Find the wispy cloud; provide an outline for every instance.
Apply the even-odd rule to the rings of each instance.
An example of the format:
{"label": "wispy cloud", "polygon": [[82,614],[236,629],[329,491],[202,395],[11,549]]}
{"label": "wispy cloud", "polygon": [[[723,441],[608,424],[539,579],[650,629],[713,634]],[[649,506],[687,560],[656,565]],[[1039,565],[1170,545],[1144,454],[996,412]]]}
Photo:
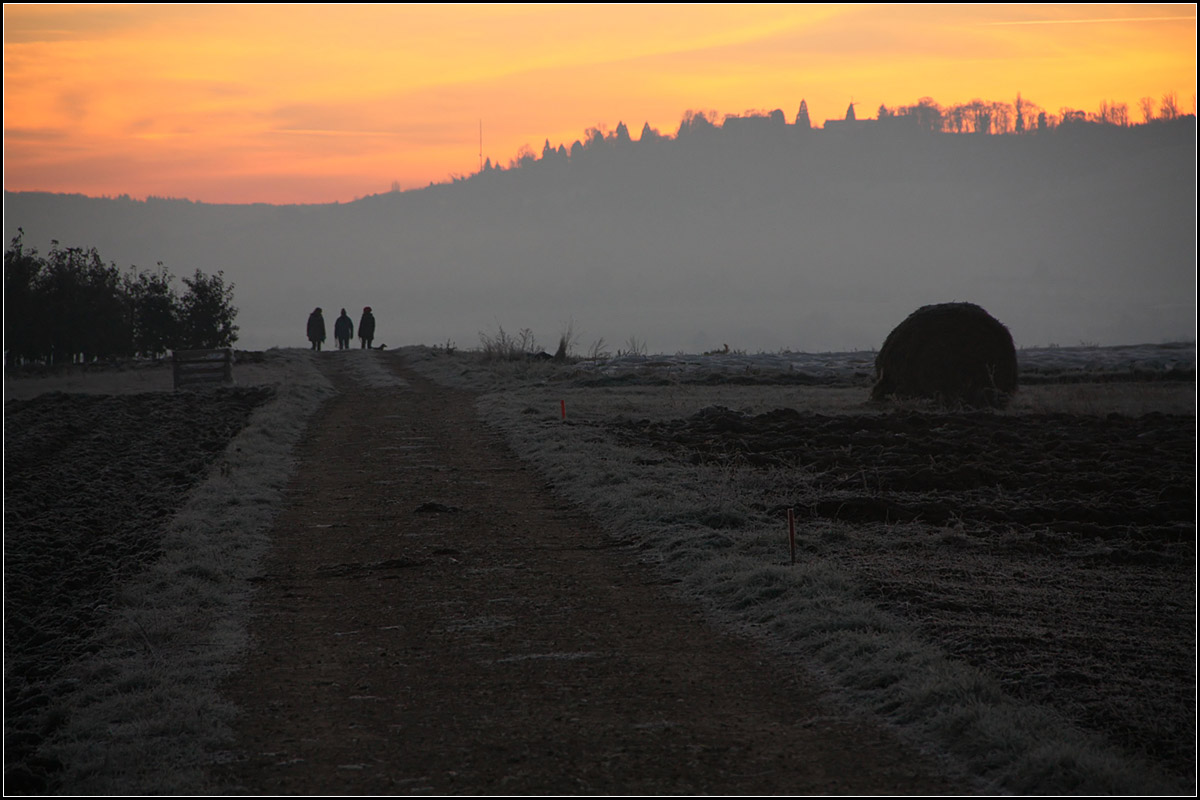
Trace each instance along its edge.
{"label": "wispy cloud", "polygon": [[1118,17],[1096,18],[1022,20],[996,21],[980,23],[989,26],[1049,25],[1067,25],[1113,23],[1194,21],[1198,18],[1194,15],[1143,17]]}
{"label": "wispy cloud", "polygon": [[[524,145],[568,144],[592,126],[625,124],[671,132],[689,108],[731,113],[783,108],[790,118],[803,98],[815,117],[841,115],[852,96],[867,106],[908,104],[925,95],[945,104],[1022,95],[1049,108],[1092,108],[1102,100],[1134,104],[1139,97],[1173,91],[1186,98],[1195,91],[1195,29],[1192,8],[1177,6],[976,5],[639,5],[224,5],[79,6],[12,4],[4,6],[6,140],[23,131],[44,131],[43,146],[25,136],[26,148],[6,151],[6,188],[140,195],[139,184],[177,183],[169,194],[197,199],[314,202],[354,198],[379,187],[355,183],[363,173],[398,176],[405,185],[423,185],[478,167],[478,121],[485,122],[485,156],[504,164]],[[191,186],[218,186],[224,166],[230,187],[245,185],[234,172],[250,160],[290,160],[298,171],[336,162],[348,182],[336,197],[286,197],[261,180],[255,197],[197,196]],[[154,162],[155,175],[108,169],[136,137],[137,157]],[[67,152],[91,154],[94,169],[58,163]],[[73,176],[107,174],[116,185],[80,185]],[[187,171],[201,160],[209,170],[201,176]]]}

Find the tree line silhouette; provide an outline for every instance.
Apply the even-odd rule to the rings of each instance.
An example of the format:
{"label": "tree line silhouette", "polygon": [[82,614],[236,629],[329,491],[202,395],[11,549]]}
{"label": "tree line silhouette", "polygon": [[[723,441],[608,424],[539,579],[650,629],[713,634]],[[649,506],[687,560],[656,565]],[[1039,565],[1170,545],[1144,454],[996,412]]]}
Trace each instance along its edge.
{"label": "tree line silhouette", "polygon": [[[942,108],[930,97],[921,98],[915,105],[890,108],[882,104],[876,113],[879,121],[906,119],[931,132],[994,134],[1018,134],[1049,131],[1061,126],[1088,124],[1127,127],[1132,124],[1128,104],[1103,101],[1095,113],[1063,106],[1055,115],[1018,94],[1014,103],[992,102],[975,99],[967,103]],[[1138,104],[1145,124],[1161,121],[1170,122],[1183,116],[1175,93],[1166,93],[1157,106],[1153,97],[1142,97]]]}
{"label": "tree line silhouette", "polygon": [[106,264],[95,248],[64,248],[55,240],[45,257],[23,246],[21,229],[4,256],[5,292],[5,355],[7,367],[25,363],[64,364],[133,357],[158,358],[173,350],[229,347],[237,340],[236,309],[233,305],[233,284],[226,284],[222,271],[209,276],[200,270],[181,280],[186,288],[181,295],[173,286],[174,278],[160,262],[154,272],[133,267],[123,274],[114,263]]}
{"label": "tree line silhouette", "polygon": [[[888,130],[956,134],[1001,135],[1048,134],[1058,129],[1076,129],[1083,126],[1128,127],[1134,126],[1127,103],[1104,101],[1094,113],[1063,106],[1057,113],[1050,112],[1018,94],[1013,103],[979,100],[943,107],[932,98],[925,96],[912,105],[891,107],[881,104],[874,119],[860,117],[855,110],[856,103],[851,102],[842,118],[828,121],[825,127],[852,126],[873,126],[883,131]],[[683,141],[694,136],[740,129],[807,131],[814,130],[807,101],[803,99],[790,126],[781,108],[767,112],[754,110],[721,116],[715,111],[687,111],[674,136],[661,133],[646,123],[637,142],[633,140],[626,125],[621,121],[613,131],[603,126],[588,128],[583,139],[575,141],[569,148],[561,144],[555,148],[546,140],[540,156],[528,145],[522,146],[506,168],[515,169],[541,163],[563,163],[609,147],[633,144],[651,144],[670,140]],[[1142,97],[1137,104],[1144,125],[1173,121],[1186,117],[1174,92],[1164,94],[1157,103],[1153,97]],[[507,169],[488,158],[480,171],[485,173]]]}

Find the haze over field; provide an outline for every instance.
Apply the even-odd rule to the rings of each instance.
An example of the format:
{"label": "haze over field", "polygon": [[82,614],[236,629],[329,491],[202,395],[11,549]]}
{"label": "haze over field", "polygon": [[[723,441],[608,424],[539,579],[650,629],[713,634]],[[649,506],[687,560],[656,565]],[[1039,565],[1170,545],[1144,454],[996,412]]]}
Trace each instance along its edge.
{"label": "haze over field", "polygon": [[221,271],[235,284],[242,348],[305,344],[303,321],[319,305],[330,324],[344,306],[356,321],[366,304],[376,309],[379,343],[477,344],[481,333],[531,331],[550,350],[572,322],[580,352],[602,338],[613,351],[635,339],[653,351],[869,349],[921,304],[957,300],[977,302],[1010,326],[1019,344],[1138,343],[1195,337],[1195,5],[507,5],[6,5],[5,10],[5,243],[23,227],[25,247],[95,247],[105,261],[151,271],[159,261],[177,277]]}
{"label": "haze over field", "polygon": [[677,138],[594,136],[571,154],[552,148],[513,167],[415,191],[385,193],[345,204],[295,206],[213,205],[171,200],[100,199],[31,193],[6,193],[5,240],[23,228],[25,245],[45,252],[53,238],[68,246],[96,247],[105,260],[150,269],[160,260],[175,275],[222,270],[235,285],[242,347],[305,346],[303,322],[314,306],[324,307],[328,324],[344,306],[355,320],[364,305],[372,306],[380,323],[375,343],[477,345],[479,333],[529,328],[550,350],[572,320],[581,352],[602,336],[613,350],[635,337],[655,353],[720,349],[819,351],[875,348],[909,312],[926,303],[962,300],[978,303],[1009,326],[1019,346],[1158,342],[1194,338],[1196,264],[1195,118],[1129,128],[1083,124],[1029,136],[937,134],[880,126],[808,131],[765,117],[740,124],[685,126]]}

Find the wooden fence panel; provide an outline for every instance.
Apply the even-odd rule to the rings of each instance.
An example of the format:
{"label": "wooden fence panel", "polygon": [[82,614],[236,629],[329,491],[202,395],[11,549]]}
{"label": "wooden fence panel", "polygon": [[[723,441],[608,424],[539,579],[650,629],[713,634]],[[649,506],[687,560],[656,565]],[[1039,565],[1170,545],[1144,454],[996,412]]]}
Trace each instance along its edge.
{"label": "wooden fence panel", "polygon": [[229,384],[233,384],[233,351],[229,348],[218,349],[173,351],[173,364],[174,388],[178,390]]}

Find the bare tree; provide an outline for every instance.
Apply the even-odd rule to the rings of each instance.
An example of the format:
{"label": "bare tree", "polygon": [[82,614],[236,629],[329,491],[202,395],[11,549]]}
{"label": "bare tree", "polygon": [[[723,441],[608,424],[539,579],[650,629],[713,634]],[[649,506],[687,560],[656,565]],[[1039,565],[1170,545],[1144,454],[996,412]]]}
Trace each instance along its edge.
{"label": "bare tree", "polygon": [[1170,92],[1163,95],[1160,107],[1160,118],[1169,121],[1178,118],[1180,114],[1177,97],[1174,92]]}
{"label": "bare tree", "polygon": [[1100,108],[1094,118],[1096,122],[1124,127],[1128,125],[1128,106],[1122,103],[1103,101],[1100,106]]}
{"label": "bare tree", "polygon": [[1078,123],[1087,122],[1088,116],[1086,112],[1081,110],[1073,109],[1069,107],[1062,107],[1059,114],[1060,124],[1067,125],[1074,123]]}
{"label": "bare tree", "polygon": [[523,144],[518,150],[517,156],[509,163],[509,168],[513,169],[532,164],[536,161],[536,156],[532,148],[527,144]]}
{"label": "bare tree", "polygon": [[1014,116],[1013,107],[1009,104],[1001,102],[993,102],[991,105],[991,129],[994,134],[1011,133],[1014,129]]}
{"label": "bare tree", "polygon": [[986,134],[991,132],[992,124],[992,104],[978,99],[974,99],[962,107],[965,126],[969,127],[972,132],[979,134]]}
{"label": "bare tree", "polygon": [[945,113],[941,106],[929,96],[919,98],[917,104],[907,109],[907,113],[912,116],[920,129],[929,132],[941,132],[945,126]]}
{"label": "bare tree", "polygon": [[1048,120],[1044,110],[1038,105],[1024,98],[1018,93],[1013,109],[1014,113],[1014,129],[1018,134],[1033,131],[1042,131],[1046,129]]}
{"label": "bare tree", "polygon": [[1143,116],[1143,122],[1146,123],[1152,122],[1156,118],[1155,113],[1155,100],[1151,97],[1142,97],[1139,101],[1139,108]]}
{"label": "bare tree", "polygon": [[966,115],[965,106],[957,105],[946,110],[944,117],[945,121],[944,127],[947,131],[955,133],[963,133],[966,127]]}

